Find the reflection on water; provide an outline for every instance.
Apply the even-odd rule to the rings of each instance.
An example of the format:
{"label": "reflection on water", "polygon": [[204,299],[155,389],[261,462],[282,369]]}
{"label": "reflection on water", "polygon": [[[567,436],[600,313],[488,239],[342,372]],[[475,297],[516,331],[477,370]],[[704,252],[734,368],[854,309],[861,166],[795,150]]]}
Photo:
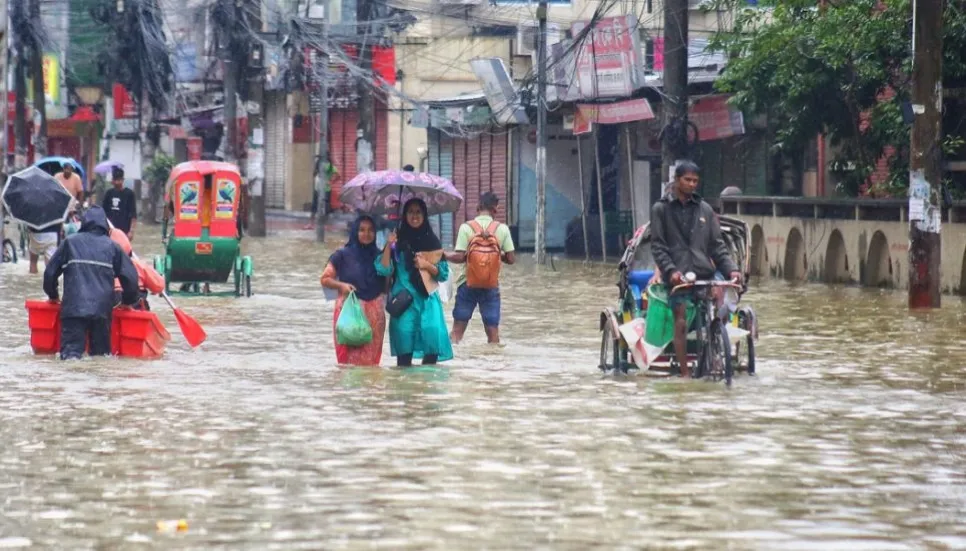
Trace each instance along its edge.
{"label": "reflection on water", "polygon": [[[110,358],[66,363],[29,354],[23,298],[40,295],[39,278],[27,276],[25,263],[0,270],[0,548],[241,547],[254,549],[493,548],[870,549],[966,549],[966,471],[963,466],[966,414],[962,302],[948,296],[940,312],[910,315],[901,293],[766,282],[747,295],[761,317],[759,378],[739,377],[731,390],[712,384],[601,375],[597,370],[597,313],[615,298],[612,269],[557,262],[557,273],[520,265],[504,271],[504,348],[489,348],[476,321],[453,361],[438,367],[407,370],[336,369],[331,342],[331,304],[323,300],[317,278],[330,250],[294,234],[245,243],[257,263],[254,298],[178,298],[178,302],[208,329],[209,343],[192,352],[177,335],[164,360],[148,363]],[[156,520],[187,518],[188,532],[158,534]],[[156,307],[174,334],[175,320],[159,301]],[[160,250],[154,241],[134,243],[145,254]]]}

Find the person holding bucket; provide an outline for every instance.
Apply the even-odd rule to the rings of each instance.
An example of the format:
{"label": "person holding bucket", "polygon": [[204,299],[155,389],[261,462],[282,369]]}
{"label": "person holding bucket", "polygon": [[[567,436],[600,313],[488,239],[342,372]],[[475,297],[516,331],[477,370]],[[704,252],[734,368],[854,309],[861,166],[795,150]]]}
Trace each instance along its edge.
{"label": "person holding bucket", "polygon": [[[340,292],[336,303],[333,320],[333,336],[337,361],[341,365],[377,366],[381,360],[386,325],[385,302],[385,278],[377,273],[375,263],[380,252],[375,243],[376,236],[375,223],[371,216],[361,215],[352,225],[347,244],[331,256],[321,277],[321,286]],[[371,330],[371,340],[366,344],[357,347],[339,343],[338,326],[345,305],[357,301]]]}

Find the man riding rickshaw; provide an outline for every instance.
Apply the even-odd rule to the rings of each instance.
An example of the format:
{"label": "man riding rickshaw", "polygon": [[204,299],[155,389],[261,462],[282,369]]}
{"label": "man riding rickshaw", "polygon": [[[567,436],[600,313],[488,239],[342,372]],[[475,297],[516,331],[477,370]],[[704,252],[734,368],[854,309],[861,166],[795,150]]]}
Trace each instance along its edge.
{"label": "man riding rickshaw", "polygon": [[[617,309],[608,308],[600,315],[603,334],[600,368],[625,370],[633,368],[666,370],[684,376],[720,378],[730,381],[736,367],[754,373],[754,342],[757,337],[755,316],[750,307],[738,307],[738,301],[746,289],[743,284],[748,260],[748,228],[744,222],[730,217],[720,217],[695,192],[699,179],[698,167],[688,160],[677,164],[674,180],[667,193],[652,209],[651,222],[637,230],[621,260],[620,299]],[[673,342],[675,354],[668,357],[663,350]],[[741,364],[742,338],[745,338],[745,363]],[[696,361],[696,371],[692,372],[688,360]],[[695,337],[690,343],[689,332]]]}

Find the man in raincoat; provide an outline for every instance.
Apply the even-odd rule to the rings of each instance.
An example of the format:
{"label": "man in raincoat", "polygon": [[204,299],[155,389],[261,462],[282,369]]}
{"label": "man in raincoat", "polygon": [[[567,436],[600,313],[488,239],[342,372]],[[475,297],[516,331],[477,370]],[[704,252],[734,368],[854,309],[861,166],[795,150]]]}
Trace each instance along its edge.
{"label": "man in raincoat", "polygon": [[84,215],[80,231],[62,241],[45,270],[43,288],[51,301],[59,301],[58,278],[64,276],[64,294],[61,309],[61,359],[78,359],[82,357],[89,341],[91,356],[111,354],[111,322],[114,303],[114,278],[119,279],[122,287],[122,304],[135,305],[139,299],[137,272],[130,259],[110,238],[107,218],[102,208],[93,205]]}

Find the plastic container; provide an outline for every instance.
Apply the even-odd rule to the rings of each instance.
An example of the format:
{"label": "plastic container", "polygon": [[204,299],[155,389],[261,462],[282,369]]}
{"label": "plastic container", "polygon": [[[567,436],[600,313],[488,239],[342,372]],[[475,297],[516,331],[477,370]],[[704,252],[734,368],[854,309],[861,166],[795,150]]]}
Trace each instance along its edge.
{"label": "plastic container", "polygon": [[[157,359],[161,357],[167,344],[170,340],[170,335],[156,315],[151,312],[119,309],[113,311],[111,332],[112,353],[119,356],[146,359]],[[28,312],[28,325],[31,333],[30,342],[34,353],[39,355],[56,354],[60,352],[60,335],[61,331],[60,314],[61,307],[59,303],[54,304],[41,300],[26,300],[25,305]]]}
{"label": "plastic container", "polygon": [[120,309],[115,309],[113,314],[112,327],[112,343],[113,353],[119,356],[146,359],[157,359],[162,356],[166,345],[170,340],[170,335],[154,312]]}
{"label": "plastic container", "polygon": [[41,355],[60,353],[60,303],[52,303],[42,300],[27,300],[24,305],[28,312],[28,326],[31,332],[30,343],[34,353]]}
{"label": "plastic container", "polygon": [[[654,284],[647,288],[647,307],[645,337],[645,342],[652,345],[663,347],[672,341],[674,336],[674,320],[673,313],[668,303],[668,290],[663,284]],[[695,309],[693,303],[688,303],[686,310],[686,318],[688,327],[690,327],[695,317]]]}

